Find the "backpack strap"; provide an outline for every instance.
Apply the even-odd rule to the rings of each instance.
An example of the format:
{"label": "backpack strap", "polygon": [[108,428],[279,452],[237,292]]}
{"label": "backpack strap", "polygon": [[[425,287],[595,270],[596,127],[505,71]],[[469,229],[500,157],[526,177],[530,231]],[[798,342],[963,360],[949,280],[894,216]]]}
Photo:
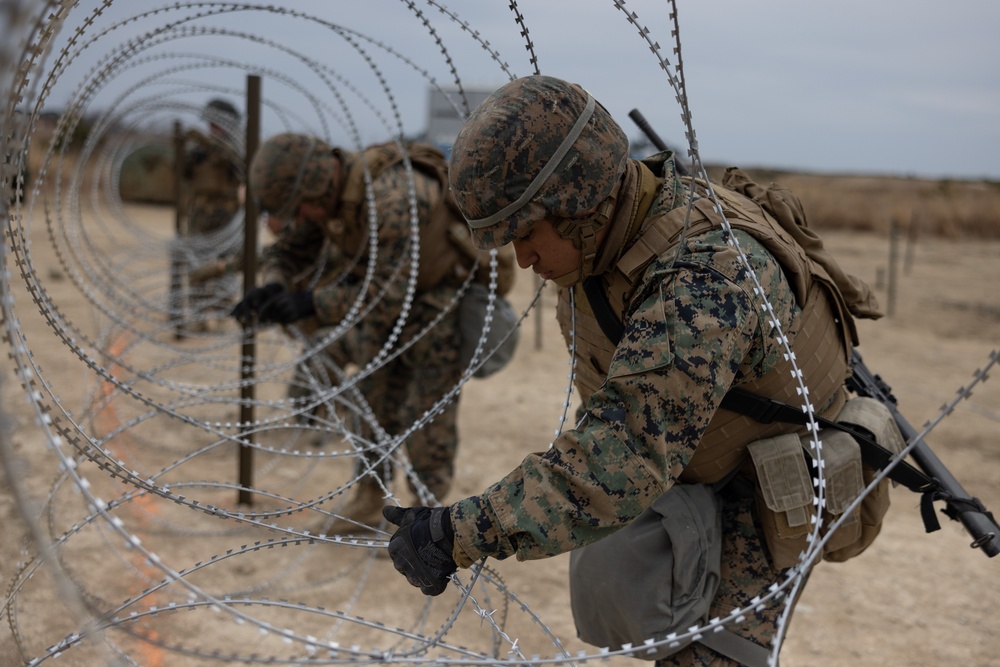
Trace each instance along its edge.
{"label": "backpack strap", "polygon": [[355,161],[345,177],[345,181],[340,194],[340,206],[343,218],[352,221],[356,219],[366,196],[365,179],[366,170],[373,180],[382,170],[391,165],[402,160],[402,155],[394,144],[389,142],[369,147],[361,153],[357,154]]}
{"label": "backpack strap", "polygon": [[612,308],[600,276],[591,276],[583,281],[584,291],[600,327],[605,335],[616,347],[624,335],[624,327]]}

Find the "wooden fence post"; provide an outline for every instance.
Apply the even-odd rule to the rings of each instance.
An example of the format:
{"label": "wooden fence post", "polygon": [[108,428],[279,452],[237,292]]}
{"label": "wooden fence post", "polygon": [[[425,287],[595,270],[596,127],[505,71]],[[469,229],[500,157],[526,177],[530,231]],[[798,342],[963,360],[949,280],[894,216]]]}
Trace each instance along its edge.
{"label": "wooden fence post", "polygon": [[[247,178],[244,201],[243,296],[256,287],[258,226],[256,205],[249,191],[250,164],[259,144],[260,126],[260,76],[248,75],[247,80],[247,96],[246,100],[247,116],[245,154],[245,171]],[[253,471],[253,439],[255,385],[256,346],[253,321],[244,325],[241,359],[241,388],[240,421],[242,427],[239,455],[239,503],[252,505]]]}
{"label": "wooden fence post", "polygon": [[175,236],[170,247],[170,282],[168,300],[168,311],[174,327],[174,337],[178,339],[183,338],[183,329],[186,307],[186,301],[183,287],[182,264],[179,248],[180,240],[185,235],[184,214],[182,200],[184,196],[183,176],[184,172],[184,138],[182,134],[182,127],[180,121],[175,121],[173,142],[174,150],[173,170],[174,180]]}
{"label": "wooden fence post", "polygon": [[888,273],[887,279],[888,283],[887,309],[886,313],[887,317],[892,317],[895,312],[895,305],[897,293],[899,254],[899,240],[901,235],[897,218],[893,215],[890,225]]}

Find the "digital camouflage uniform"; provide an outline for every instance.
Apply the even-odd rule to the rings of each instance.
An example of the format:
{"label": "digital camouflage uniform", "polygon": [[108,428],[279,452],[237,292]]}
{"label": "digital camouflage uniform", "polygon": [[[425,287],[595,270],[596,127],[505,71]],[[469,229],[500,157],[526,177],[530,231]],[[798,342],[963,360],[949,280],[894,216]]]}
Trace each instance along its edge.
{"label": "digital camouflage uniform", "polygon": [[[306,222],[289,220],[282,221],[277,243],[264,249],[259,262],[264,268],[265,282],[279,282],[289,290],[313,290],[319,285],[339,281],[357,284],[356,276],[349,270],[353,263],[328,239],[325,228]],[[298,333],[306,335],[306,347],[311,348],[321,341],[326,341],[321,355],[304,359],[296,368],[295,375],[288,387],[287,397],[297,403],[306,405],[315,402],[317,385],[325,385],[324,378],[329,378],[332,373],[326,364],[332,364],[342,372],[347,372],[354,359],[360,359],[361,351],[357,343],[358,329],[319,324],[314,318],[298,326]],[[283,261],[281,255],[295,248],[318,250],[316,260],[311,263],[305,254],[301,259],[307,266],[297,274],[286,277],[281,268]],[[322,415],[323,407],[315,406],[310,414]],[[303,415],[298,419],[307,424],[310,417]]]}
{"label": "digital camouflage uniform", "polygon": [[[526,77],[497,92],[474,112],[453,147],[450,178],[457,199],[481,249],[508,243],[527,230],[525,220],[546,218],[565,237],[602,202],[611,201],[613,224],[626,230],[618,248],[595,248],[583,240],[583,268],[560,288],[559,320],[568,342],[573,297],[578,335],[604,340],[610,350],[607,364],[577,349],[578,385],[586,407],[578,427],[563,432],[547,451],[528,455],[518,467],[480,494],[459,501],[449,507],[455,538],[453,557],[458,566],[467,566],[483,557],[530,559],[550,557],[596,541],[629,524],[674,483],[689,481],[685,474],[719,408],[722,398],[732,385],[764,378],[778,365],[783,355],[769,317],[777,319],[786,335],[795,336],[801,312],[782,267],[765,247],[744,231],[733,231],[774,310],[770,317],[763,315],[752,277],[720,227],[698,234],[648,264],[625,306],[624,335],[616,347],[606,340],[579,282],[609,269],[657,219],[687,204],[688,192],[676,174],[669,152],[639,163],[607,150],[608,143],[627,142],[620,129],[609,130],[610,117],[596,110],[554,177],[539,188],[526,206],[506,210],[521,194],[534,174],[512,176],[556,153],[577,119],[584,117],[583,100],[593,99],[578,87],[547,77]],[[732,495],[723,506],[722,581],[710,615],[723,617],[764,593],[783,573],[771,566],[756,520],[752,499]],[[748,614],[746,621],[729,629],[763,646],[769,645],[781,607]],[[663,665],[737,665],[696,642],[657,663]],[[507,165],[496,180],[510,186],[484,188],[490,165]],[[522,128],[501,135],[506,116],[524,119]],[[619,191],[607,186],[607,173],[623,175]],[[530,142],[520,141],[517,131],[532,135]],[[746,438],[735,437],[733,447],[745,445]]]}
{"label": "digital camouflage uniform", "polygon": [[230,221],[240,208],[239,193],[242,170],[239,166],[239,158],[230,147],[213,138],[193,130],[187,134],[187,148],[183,171],[187,196],[186,214],[188,235],[205,235],[220,229]]}
{"label": "digital camouflage uniform", "polygon": [[[243,177],[242,159],[235,151],[231,143],[222,138],[228,132],[234,131],[239,115],[232,106],[220,100],[212,100],[202,114],[213,128],[208,135],[192,129],[187,133],[182,173],[183,178],[182,199],[185,223],[184,234],[189,242],[185,244],[185,260],[189,267],[190,305],[195,312],[211,307],[218,285],[216,281],[235,271],[217,270],[205,271],[214,264],[238,266],[242,255],[240,243],[231,239],[219,239],[214,236],[230,223],[241,207],[240,190]],[[205,321],[196,320],[196,327],[206,328]]]}
{"label": "digital camouflage uniform", "polygon": [[[418,219],[425,220],[433,203],[441,197],[441,182],[415,168],[410,179],[402,162],[374,174],[371,185],[377,219],[377,257],[371,278],[367,285],[369,212],[365,204],[349,219],[344,218],[344,207],[336,203],[325,226],[294,220],[288,222],[275,243],[264,251],[261,260],[264,283],[279,282],[287,289],[302,289],[313,283],[316,337],[342,323],[351,311],[364,313],[327,351],[340,366],[352,362],[363,371],[391,340],[393,344],[384,351],[392,358],[358,383],[381,428],[394,437],[404,432],[459,382],[463,370],[458,359],[459,340],[457,308],[453,308],[415,342],[415,338],[455,299],[460,282],[445,280],[431,288],[417,291],[397,336],[393,332],[400,323],[410,272],[412,217],[410,190],[412,185]],[[418,479],[436,498],[443,498],[450,488],[457,445],[458,395],[435,418],[404,440],[408,457]],[[357,153],[336,149],[330,152],[340,161],[341,173],[349,173],[360,158]],[[287,176],[289,192],[298,174],[276,174],[278,181]],[[314,187],[307,172],[298,187]],[[263,173],[274,173],[264,165]]]}

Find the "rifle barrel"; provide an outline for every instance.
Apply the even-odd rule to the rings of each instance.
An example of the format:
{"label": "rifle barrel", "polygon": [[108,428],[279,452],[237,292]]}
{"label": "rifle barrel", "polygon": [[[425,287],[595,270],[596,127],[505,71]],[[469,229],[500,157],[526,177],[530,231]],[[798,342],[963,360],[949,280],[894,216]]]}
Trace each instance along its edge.
{"label": "rifle barrel", "polygon": [[[659,152],[670,150],[669,146],[662,139],[651,126],[641,112],[636,108],[629,112],[629,116],[657,149]],[[689,171],[679,159],[675,159],[675,168],[680,176],[690,176]]]}
{"label": "rifle barrel", "polygon": [[[849,382],[856,391],[880,400],[891,412],[904,440],[909,444],[919,434],[900,412],[890,388],[867,368],[859,352],[855,349],[852,353],[852,365],[854,377]],[[973,540],[970,547],[982,549],[988,557],[993,557],[1000,553],[1000,527],[989,513],[961,506],[951,505]],[[910,454],[924,473],[939,484],[942,491],[956,499],[971,499],[970,495],[926,443],[922,440],[911,449]]]}
{"label": "rifle barrel", "polygon": [[[1000,527],[985,514],[976,510],[964,511],[957,509],[959,518],[973,539],[970,547],[982,549],[989,558],[1000,554]],[[911,451],[911,456],[926,474],[939,482],[942,488],[954,498],[971,498],[969,494],[925,442],[919,442]],[[894,415],[903,437],[909,442],[918,434],[897,411]]]}
{"label": "rifle barrel", "polygon": [[659,151],[663,151],[668,150],[668,146],[653,129],[640,111],[636,108],[629,112],[629,116]]}

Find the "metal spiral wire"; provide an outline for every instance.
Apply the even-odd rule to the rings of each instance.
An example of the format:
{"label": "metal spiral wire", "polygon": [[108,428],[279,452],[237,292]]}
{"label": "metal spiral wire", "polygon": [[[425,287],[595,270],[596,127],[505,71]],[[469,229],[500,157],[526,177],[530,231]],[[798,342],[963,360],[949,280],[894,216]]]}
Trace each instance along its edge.
{"label": "metal spiral wire", "polygon": [[[52,664],[61,656],[81,664],[155,665],[157,660],[249,664],[577,664],[646,652],[662,641],[619,650],[572,650],[491,566],[476,565],[439,598],[402,600],[390,610],[376,606],[377,595],[404,585],[383,556],[388,534],[322,535],[303,527],[322,517],[336,518],[353,485],[376,464],[400,469],[427,501],[401,445],[458,395],[486,353],[485,335],[461,381],[399,435],[386,434],[356,384],[417,342],[437,321],[410,338],[402,330],[414,297],[418,246],[399,274],[411,276],[402,312],[377,355],[350,373],[319,353],[367,316],[374,304],[355,302],[343,322],[318,340],[297,331],[256,330],[254,421],[240,422],[243,331],[225,324],[228,307],[241,296],[236,280],[222,281],[195,313],[167,289],[172,260],[190,266],[215,251],[243,246],[241,214],[207,238],[175,237],[171,210],[123,202],[120,176],[125,159],[146,144],[165,141],[172,121],[194,126],[205,95],[242,96],[239,79],[252,74],[265,80],[264,111],[276,129],[309,133],[356,151],[374,139],[400,141],[416,132],[407,107],[429,87],[442,93],[461,117],[471,112],[467,81],[509,81],[519,70],[545,74],[546,43],[534,41],[530,3],[501,2],[480,26],[440,2],[401,0],[383,8],[408,19],[406,36],[377,34],[378,18],[359,29],[327,9],[303,10],[298,3],[182,2],[160,6],[111,0],[84,2],[0,1],[3,182],[4,229],[0,259],[2,333],[18,386],[1,388],[29,404],[33,418],[31,447],[46,448],[48,469],[29,472],[10,439],[12,417],[0,407],[0,461],[32,539],[5,591],[0,617],[9,627],[25,665]],[[626,1],[601,2],[602,17],[637,29],[643,52],[665,76],[664,99],[677,102],[692,164],[705,181],[684,81],[677,7],[666,1],[651,30]],[[801,565],[750,606],[663,641],[670,643],[740,621],[753,608],[793,599],[822,544],[818,524]],[[238,505],[233,456],[242,447],[256,454],[253,506]],[[572,394],[572,364],[564,402],[553,418],[557,436],[565,424]],[[213,326],[177,339],[174,325],[179,317]],[[284,392],[292,381],[308,384],[310,400],[292,403]],[[48,338],[28,341],[21,322],[43,323]],[[44,111],[63,104],[50,136],[43,139]],[[61,599],[65,615],[39,618],[38,607]],[[30,150],[42,156],[37,172],[22,180]],[[80,565],[96,549],[104,558],[100,569]],[[37,261],[39,245],[51,251],[55,265]],[[672,61],[654,36],[669,33]],[[367,453],[375,456],[360,473],[354,464]],[[243,139],[232,140],[231,151],[245,155]],[[541,287],[520,319],[540,302]],[[218,581],[239,581],[238,590],[219,586]],[[386,500],[397,500],[398,488],[388,486]],[[496,256],[489,267],[495,294]],[[469,43],[481,58],[470,64]],[[760,288],[761,311],[771,308]],[[958,395],[967,396],[983,373]],[[771,654],[776,660],[784,625]]]}

